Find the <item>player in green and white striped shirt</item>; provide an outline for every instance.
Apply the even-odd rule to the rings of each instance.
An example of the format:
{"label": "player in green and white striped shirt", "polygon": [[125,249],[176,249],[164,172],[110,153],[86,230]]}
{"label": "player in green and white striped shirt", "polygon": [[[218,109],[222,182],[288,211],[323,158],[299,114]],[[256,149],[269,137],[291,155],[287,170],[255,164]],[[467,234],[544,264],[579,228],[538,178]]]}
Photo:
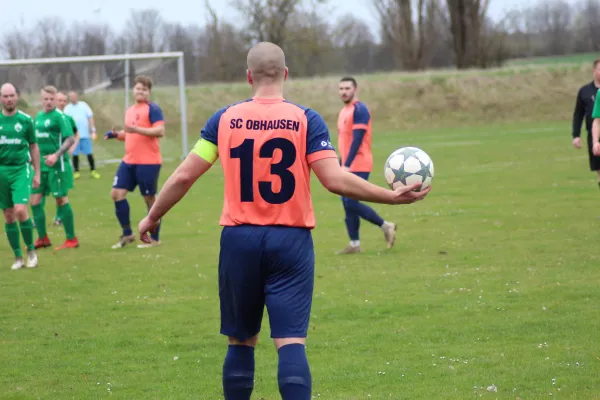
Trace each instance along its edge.
{"label": "player in green and white striped shirt", "polygon": [[[0,96],[3,107],[0,117],[0,207],[3,211],[5,219],[5,231],[16,260],[11,269],[16,270],[24,266],[20,241],[20,235],[22,236],[27,248],[27,267],[32,268],[37,266],[38,260],[34,246],[33,224],[28,212],[28,206],[32,187],[37,188],[40,184],[40,155],[32,117],[16,109],[18,98],[16,89],[11,83],[5,83],[0,89]],[[30,164],[31,160],[33,164],[33,172]]]}
{"label": "player in green and white striped shirt", "polygon": [[79,243],[75,233],[73,212],[67,196],[69,191],[73,186],[73,173],[70,163],[64,159],[64,155],[74,143],[72,127],[62,112],[56,108],[56,99],[57,89],[52,86],[46,86],[42,91],[43,110],[38,113],[34,119],[36,134],[40,150],[40,155],[44,158],[41,168],[41,182],[39,188],[33,190],[31,198],[32,208],[39,239],[35,242],[35,249],[52,246],[46,230],[46,219],[43,205],[41,201],[43,197],[52,194],[60,208],[60,214],[63,220],[63,224],[67,239],[62,246],[55,249],[58,250],[78,247]]}

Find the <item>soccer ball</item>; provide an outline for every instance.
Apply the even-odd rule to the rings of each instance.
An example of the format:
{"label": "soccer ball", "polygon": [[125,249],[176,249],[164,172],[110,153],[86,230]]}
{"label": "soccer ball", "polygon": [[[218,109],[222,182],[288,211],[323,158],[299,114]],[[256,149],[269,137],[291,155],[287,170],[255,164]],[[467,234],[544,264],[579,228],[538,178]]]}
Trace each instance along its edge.
{"label": "soccer ball", "polygon": [[393,152],[385,162],[384,173],[387,184],[394,190],[400,187],[416,184],[422,185],[414,191],[420,191],[425,189],[430,186],[434,175],[434,165],[429,155],[419,148],[413,147],[403,147]]}

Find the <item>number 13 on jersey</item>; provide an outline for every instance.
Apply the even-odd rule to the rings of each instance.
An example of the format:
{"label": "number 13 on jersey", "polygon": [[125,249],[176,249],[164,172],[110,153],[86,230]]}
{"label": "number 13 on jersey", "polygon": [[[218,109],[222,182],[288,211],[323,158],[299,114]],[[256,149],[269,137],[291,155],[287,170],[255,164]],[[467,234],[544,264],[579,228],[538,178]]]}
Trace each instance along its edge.
{"label": "number 13 on jersey", "polygon": [[[280,179],[281,183],[280,189],[277,193],[273,191],[273,183],[266,181],[258,181],[258,188],[259,194],[267,203],[274,204],[282,204],[290,200],[294,194],[296,187],[296,179],[290,168],[295,163],[297,156],[296,148],[293,142],[287,139],[279,137],[270,139],[263,143],[258,152],[258,158],[273,158],[277,149],[281,152],[281,161],[270,164],[270,173]],[[240,193],[242,202],[253,202],[255,198],[254,187],[254,183],[255,139],[246,138],[240,146],[230,149],[230,159],[239,159],[240,177]]]}

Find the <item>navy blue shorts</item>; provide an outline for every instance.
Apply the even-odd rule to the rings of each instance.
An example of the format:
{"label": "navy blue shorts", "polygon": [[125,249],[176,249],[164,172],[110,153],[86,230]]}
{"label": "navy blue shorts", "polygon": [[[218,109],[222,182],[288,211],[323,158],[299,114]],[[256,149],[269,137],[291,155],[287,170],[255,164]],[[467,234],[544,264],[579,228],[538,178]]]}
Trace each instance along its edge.
{"label": "navy blue shorts", "polygon": [[233,227],[224,227],[221,237],[219,263],[219,289],[221,316],[221,334],[235,338],[240,341],[246,340],[260,333],[265,304],[268,312],[272,338],[307,337],[314,285],[314,248],[310,230],[304,228],[242,225]]}
{"label": "navy blue shorts", "polygon": [[160,164],[128,164],[124,162],[121,162],[116,173],[112,187],[118,189],[125,189],[131,192],[135,190],[136,186],[139,186],[140,193],[144,196],[152,196],[157,194],[159,173],[161,166]]}

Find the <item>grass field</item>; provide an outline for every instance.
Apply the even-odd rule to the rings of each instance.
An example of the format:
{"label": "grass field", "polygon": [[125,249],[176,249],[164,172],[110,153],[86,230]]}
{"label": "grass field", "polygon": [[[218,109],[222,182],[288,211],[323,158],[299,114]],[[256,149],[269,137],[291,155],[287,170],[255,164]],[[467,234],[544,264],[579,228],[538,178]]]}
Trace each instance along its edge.
{"label": "grass field", "polygon": [[[594,177],[587,170],[586,153],[569,148],[568,122],[490,124],[486,127],[376,132],[374,143],[376,166],[372,181],[383,185],[382,168],[386,156],[397,147],[414,144],[428,151],[435,163],[434,189],[427,200],[410,206],[374,206],[385,218],[399,223],[399,242],[387,252],[379,229],[362,223],[363,254],[343,257],[333,254],[347,243],[340,199],[313,184],[317,224],[314,234],[317,259],[316,284],[308,347],[313,377],[314,396],[321,399],[599,399],[600,256],[595,250],[599,221],[600,193]],[[40,251],[40,268],[33,270],[10,271],[10,251],[5,240],[1,240],[0,301],[0,399],[221,399],[220,372],[226,344],[219,330],[217,265],[222,178],[215,167],[163,221],[163,247],[147,250],[128,248],[118,251],[109,249],[120,235],[109,194],[115,166],[103,166],[101,181],[83,177],[71,194],[81,248],[67,252]],[[255,399],[277,400],[276,361],[266,319],[257,354]],[[138,193],[130,196],[134,222],[142,218],[144,209]],[[54,244],[62,242],[63,229],[50,227]],[[176,164],[168,164],[162,175],[163,182]],[[47,212],[53,217],[55,208],[48,203]]]}
{"label": "grass field", "polygon": [[568,64],[580,64],[587,63],[589,64],[597,58],[600,54],[591,52],[592,53],[579,53],[560,56],[553,56],[537,57],[514,59],[506,63],[510,66],[515,65],[545,65]]}

